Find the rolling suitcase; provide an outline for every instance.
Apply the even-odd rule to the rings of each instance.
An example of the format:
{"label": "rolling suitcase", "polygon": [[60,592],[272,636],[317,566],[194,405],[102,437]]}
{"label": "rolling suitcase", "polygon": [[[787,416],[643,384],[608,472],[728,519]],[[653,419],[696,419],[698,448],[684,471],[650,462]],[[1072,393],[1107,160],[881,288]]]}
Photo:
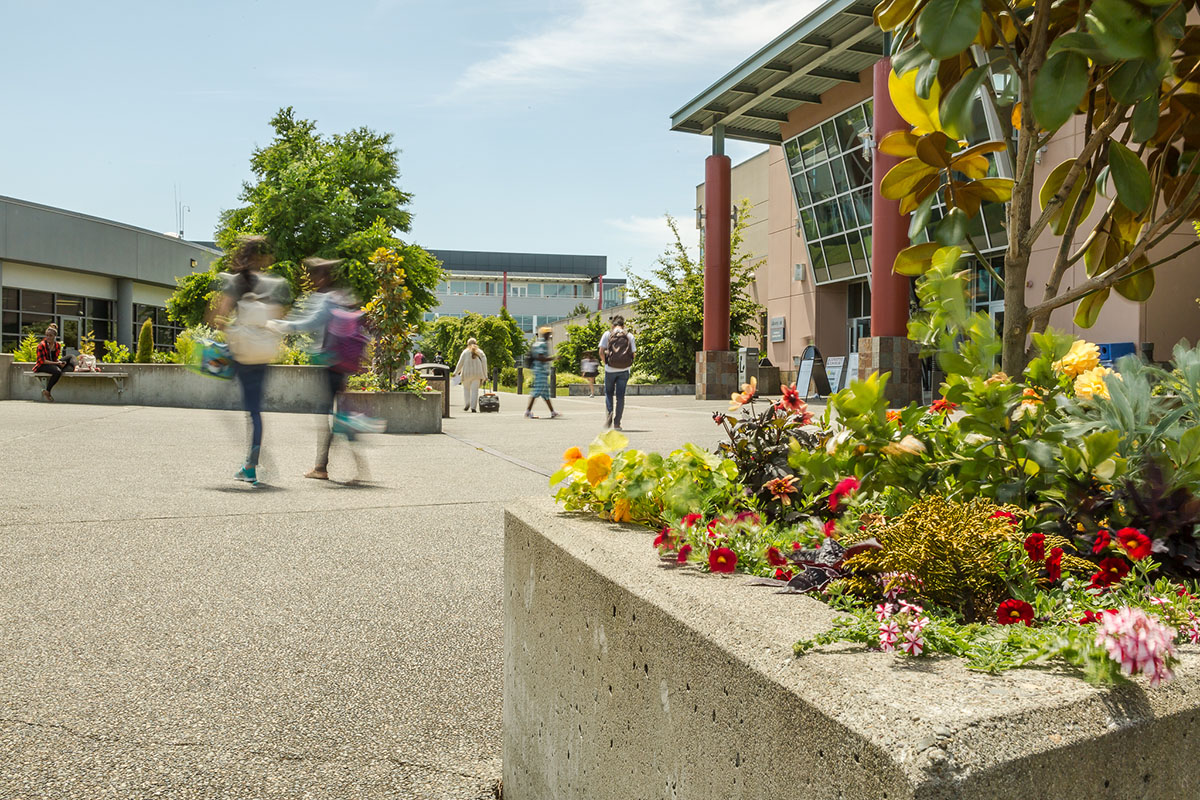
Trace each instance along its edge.
{"label": "rolling suitcase", "polygon": [[497,394],[489,391],[485,391],[479,396],[478,404],[480,413],[498,412],[500,408],[499,398]]}

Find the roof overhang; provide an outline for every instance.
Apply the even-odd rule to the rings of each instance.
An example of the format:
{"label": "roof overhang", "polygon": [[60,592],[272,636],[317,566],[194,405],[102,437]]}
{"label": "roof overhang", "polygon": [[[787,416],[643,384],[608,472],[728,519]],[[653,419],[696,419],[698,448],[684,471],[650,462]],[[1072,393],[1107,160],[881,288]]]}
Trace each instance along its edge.
{"label": "roof overhang", "polygon": [[722,125],[726,138],[769,144],[781,144],[779,126],[793,110],[805,104],[819,104],[821,94],[842,83],[858,83],[860,73],[883,56],[883,34],[873,23],[873,6],[862,0],[828,0],[672,115],[671,130],[711,136],[715,125]]}

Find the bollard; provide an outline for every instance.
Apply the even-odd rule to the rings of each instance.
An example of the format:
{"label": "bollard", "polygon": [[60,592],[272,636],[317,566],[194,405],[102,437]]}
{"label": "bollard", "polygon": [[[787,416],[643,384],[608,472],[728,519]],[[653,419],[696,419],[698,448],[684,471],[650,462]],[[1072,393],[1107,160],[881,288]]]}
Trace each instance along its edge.
{"label": "bollard", "polygon": [[517,395],[522,394],[523,380],[523,368],[519,366],[516,369],[516,391]]}
{"label": "bollard", "polygon": [[551,397],[557,397],[557,369],[552,364],[550,371],[550,393]]}

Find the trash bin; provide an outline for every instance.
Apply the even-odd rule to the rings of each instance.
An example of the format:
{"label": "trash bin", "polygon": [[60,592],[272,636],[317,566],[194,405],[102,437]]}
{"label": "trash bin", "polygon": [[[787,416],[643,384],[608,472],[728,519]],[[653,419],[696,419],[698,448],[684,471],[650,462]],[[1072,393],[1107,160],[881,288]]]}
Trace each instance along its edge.
{"label": "trash bin", "polygon": [[741,347],[738,351],[738,386],[751,382],[749,378],[753,377],[757,383],[759,372],[759,349],[754,347]]}
{"label": "trash bin", "polygon": [[1115,362],[1126,355],[1132,355],[1137,351],[1134,342],[1119,342],[1117,343],[1100,343],[1098,346],[1100,353],[1099,360],[1101,365],[1112,368]]}

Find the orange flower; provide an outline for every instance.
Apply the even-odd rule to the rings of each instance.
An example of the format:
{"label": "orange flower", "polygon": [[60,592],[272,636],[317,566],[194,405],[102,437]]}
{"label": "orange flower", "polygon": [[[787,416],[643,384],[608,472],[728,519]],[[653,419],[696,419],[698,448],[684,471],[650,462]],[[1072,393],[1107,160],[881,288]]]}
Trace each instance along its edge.
{"label": "orange flower", "polygon": [[735,393],[731,395],[731,403],[728,411],[736,411],[743,405],[750,402],[756,394],[757,381],[756,377],[752,376],[749,383],[743,384],[741,393]]}
{"label": "orange flower", "polygon": [[886,418],[888,422],[895,423],[900,423],[901,419],[901,412],[898,410],[886,410]]}
{"label": "orange flower", "polygon": [[632,521],[631,512],[631,501],[625,498],[620,498],[615,502],[611,518],[613,522],[628,522]]}
{"label": "orange flower", "polygon": [[584,458],[584,455],[579,447],[571,447],[566,450],[563,456],[564,464],[569,466]]}
{"label": "orange flower", "polygon": [[794,494],[798,492],[798,488],[795,486],[796,476],[790,475],[785,477],[777,478],[768,481],[764,484],[764,488],[771,493],[774,498],[778,500],[784,505],[790,505],[791,501],[790,494]]}
{"label": "orange flower", "polygon": [[597,485],[608,476],[611,470],[612,462],[612,458],[608,454],[602,453],[597,453],[588,457],[586,463],[586,476],[589,483],[593,486]]}

